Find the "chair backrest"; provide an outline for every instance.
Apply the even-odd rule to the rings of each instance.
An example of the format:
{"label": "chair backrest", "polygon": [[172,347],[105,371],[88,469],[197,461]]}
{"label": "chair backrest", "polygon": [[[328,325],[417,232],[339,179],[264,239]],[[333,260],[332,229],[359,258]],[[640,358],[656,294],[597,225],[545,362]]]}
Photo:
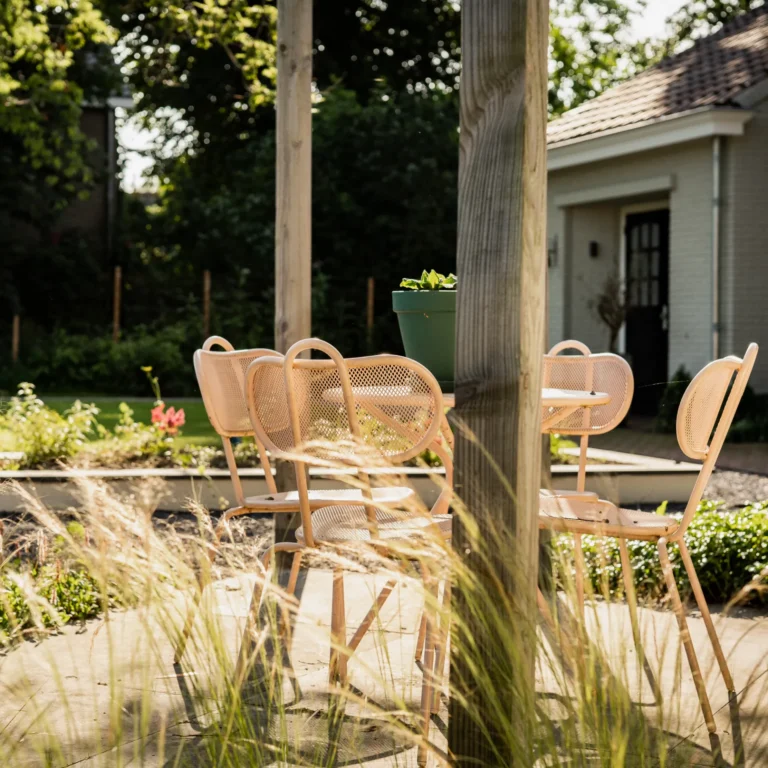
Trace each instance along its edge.
{"label": "chair backrest", "polygon": [[[259,357],[248,369],[246,393],[254,431],[272,452],[289,454],[309,448],[315,451],[313,444],[352,441],[378,452],[388,463],[399,464],[418,455],[434,441],[439,432],[443,408],[441,390],[433,375],[419,363],[401,356],[383,355],[345,359],[329,344],[318,339],[309,339],[295,344],[283,359],[277,355]],[[298,359],[297,354],[309,349],[324,351],[330,359]]]}
{"label": "chair backrest", "polygon": [[[560,389],[605,392],[611,397],[606,405],[579,409],[560,420],[556,420],[549,431],[562,434],[586,436],[608,432],[620,424],[628,412],[634,391],[634,378],[629,364],[620,356],[610,353],[592,354],[587,346],[578,341],[568,340],[555,345],[544,358],[543,386]],[[559,353],[570,349],[576,350],[579,354],[573,355],[563,355]]]}
{"label": "chair backrest", "polygon": [[[277,356],[277,352],[267,349],[235,350],[228,341],[217,335],[206,340],[202,348],[194,353],[194,366],[203,401],[210,423],[221,437],[238,504],[245,503],[230,441],[232,437],[253,436],[245,392],[246,372],[252,361],[266,355]],[[256,440],[262,466],[270,493],[276,493],[275,486],[266,452],[260,441]],[[213,351],[213,346],[220,346],[225,351]]]}
{"label": "chair backrest", "polygon": [[[307,494],[304,464],[316,462],[321,465],[346,465],[361,469],[376,463],[399,464],[419,454],[433,443],[439,432],[443,413],[442,393],[434,376],[419,363],[404,357],[389,355],[344,359],[334,347],[318,339],[309,339],[293,345],[284,358],[264,356],[254,360],[248,368],[246,394],[254,432],[273,454],[290,456],[297,468],[297,481],[307,543],[312,545],[308,503],[302,498]],[[328,359],[301,359],[297,356],[308,349],[326,353]]]}
{"label": "chair backrest", "polygon": [[[277,356],[277,352],[267,349],[234,350],[231,344],[220,337],[212,337],[206,341],[202,349],[196,351],[194,355],[194,366],[199,386],[208,417],[213,427],[220,436],[229,438],[249,436],[253,434],[245,393],[246,372],[252,360],[265,356]],[[212,351],[211,347],[217,344],[223,347],[225,351]]]}
{"label": "chair backrest", "polygon": [[751,343],[743,358],[731,356],[711,362],[696,375],[687,388],[679,406],[676,425],[678,442],[682,451],[689,457],[703,462],[679,528],[675,532],[674,539],[682,536],[696,511],[723,445],[748,382],[758,351],[757,344]]}

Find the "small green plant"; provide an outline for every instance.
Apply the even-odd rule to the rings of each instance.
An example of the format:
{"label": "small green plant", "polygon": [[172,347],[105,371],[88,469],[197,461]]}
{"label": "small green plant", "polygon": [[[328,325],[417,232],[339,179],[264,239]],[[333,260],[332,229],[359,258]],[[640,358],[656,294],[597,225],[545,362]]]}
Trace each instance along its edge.
{"label": "small green plant", "polygon": [[569,463],[569,459],[572,458],[562,452],[566,449],[572,449],[577,447],[576,443],[558,434],[550,434],[550,459],[552,463],[562,464],[563,463]]}
{"label": "small green plant", "polygon": [[457,287],[457,277],[452,272],[447,276],[437,273],[434,269],[428,272],[425,269],[419,279],[405,278],[401,282],[399,287],[414,291],[425,290],[431,291],[440,290],[455,290]]}
{"label": "small green plant", "polygon": [[70,409],[61,414],[50,408],[36,395],[34,385],[28,382],[22,382],[16,395],[10,399],[8,407],[0,416],[0,431],[7,431],[12,438],[15,450],[24,453],[18,464],[23,467],[44,465],[75,456],[92,437],[106,437],[107,431],[96,421],[99,410],[94,404],[86,404],[77,399]]}

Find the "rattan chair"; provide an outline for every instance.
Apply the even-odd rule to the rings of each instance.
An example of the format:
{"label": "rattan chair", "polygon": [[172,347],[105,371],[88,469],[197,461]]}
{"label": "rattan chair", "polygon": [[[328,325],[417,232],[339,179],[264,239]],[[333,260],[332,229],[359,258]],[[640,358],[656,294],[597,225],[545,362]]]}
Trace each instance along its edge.
{"label": "rattan chair", "polygon": [[[209,549],[210,559],[214,559],[222,536],[233,517],[251,513],[295,513],[299,511],[299,496],[297,491],[279,493],[276,487],[268,454],[258,436],[254,436],[245,395],[245,382],[248,366],[255,360],[265,356],[276,357],[278,353],[269,349],[235,350],[232,344],[222,337],[214,336],[207,339],[194,356],[194,365],[199,387],[210,423],[221,438],[235,497],[235,505],[223,513],[214,533],[214,540]],[[268,490],[267,494],[245,497],[232,446],[232,437],[254,437]],[[337,490],[313,490],[308,494],[311,509],[362,499],[362,491],[350,488]],[[374,489],[375,502],[383,506],[405,504],[414,497],[413,489],[404,486]],[[175,662],[180,662],[196,613],[199,594],[189,611],[178,645],[175,650]],[[218,345],[223,351],[214,350]]]}
{"label": "rattan chair", "polygon": [[[612,353],[592,354],[589,348],[580,341],[568,340],[555,345],[544,358],[543,386],[571,390],[607,392],[610,396],[609,404],[599,406],[578,408],[570,413],[555,414],[554,426],[546,432],[580,437],[579,460],[576,491],[542,491],[543,504],[551,503],[552,497],[590,500],[597,501],[597,494],[585,491],[588,442],[590,436],[603,434],[615,428],[625,417],[631,404],[634,390],[634,378],[630,367],[624,359]],[[575,587],[579,609],[583,615],[584,605],[584,568],[581,535],[574,532]],[[543,414],[542,422],[551,421],[553,414],[548,412]],[[575,350],[580,354],[562,355],[566,350]]]}
{"label": "rattan chair", "polygon": [[[295,553],[289,589],[295,585],[303,551],[319,547],[346,550],[355,545],[370,546],[382,555],[393,554],[398,562],[403,562],[403,548],[433,536],[442,541],[451,536],[451,516],[445,513],[451,501],[452,457],[438,439],[445,427],[441,389],[431,373],[417,362],[391,354],[345,360],[333,346],[314,338],[294,344],[284,357],[259,357],[248,367],[246,393],[254,432],[271,454],[294,462],[301,517],[295,544],[276,543],[263,558],[266,567],[274,553],[282,550]],[[439,451],[446,467],[447,483],[431,511],[380,506],[366,467],[399,465],[429,448]],[[347,658],[354,652],[398,580],[390,578],[350,640],[345,625],[343,569],[338,563],[334,567],[331,613],[332,644],[329,662],[329,681],[347,681]],[[313,511],[306,470],[311,465],[333,468],[352,467],[363,494],[362,500],[334,504]],[[425,729],[437,702],[432,683],[436,668],[441,671],[447,638],[437,637],[435,622],[430,610],[425,609],[424,676],[422,690],[422,714]],[[262,586],[256,585],[237,669],[243,674],[249,663]],[[327,355],[327,359],[299,359],[300,353],[314,349]],[[421,563],[431,581],[430,564]]]}
{"label": "rattan chair", "polygon": [[679,626],[680,632],[708,730],[712,733],[716,732],[715,722],[668,555],[668,544],[676,543],[727,689],[731,693],[735,692],[735,687],[692,561],[684,540],[685,533],[697,509],[722,447],[753,368],[758,349],[757,344],[750,344],[743,359],[731,356],[710,363],[698,373],[687,388],[680,405],[677,417],[677,435],[680,448],[691,459],[702,461],[702,466],[681,519],[652,513],[620,509],[608,501],[572,498],[552,498],[542,505],[539,527],[574,534],[588,534],[617,538],[619,542],[625,588],[635,638],[640,637],[631,567],[626,543],[628,539],[653,541],[657,543],[662,570]]}

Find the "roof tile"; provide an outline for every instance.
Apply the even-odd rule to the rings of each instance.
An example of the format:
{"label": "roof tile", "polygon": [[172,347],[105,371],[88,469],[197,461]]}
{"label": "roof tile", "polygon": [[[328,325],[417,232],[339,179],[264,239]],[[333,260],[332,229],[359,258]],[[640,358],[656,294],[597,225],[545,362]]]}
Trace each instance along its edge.
{"label": "roof tile", "polygon": [[667,58],[624,83],[618,85],[551,122],[548,127],[548,143],[552,145],[594,136],[603,132],[616,130],[705,107],[720,106],[737,106],[734,100],[742,91],[768,78],[768,2],[762,6],[740,16],[712,35],[698,41],[689,49]]}

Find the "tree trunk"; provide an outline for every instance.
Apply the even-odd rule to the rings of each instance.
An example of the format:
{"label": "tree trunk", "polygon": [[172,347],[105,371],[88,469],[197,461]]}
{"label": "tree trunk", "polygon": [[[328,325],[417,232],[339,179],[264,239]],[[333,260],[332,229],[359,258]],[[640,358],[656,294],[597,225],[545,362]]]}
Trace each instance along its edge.
{"label": "tree trunk", "polygon": [[480,582],[482,594],[467,591],[459,577],[455,604],[458,615],[451,671],[452,683],[465,699],[452,696],[449,745],[458,765],[529,765],[532,745],[538,535],[537,518],[541,463],[540,406],[546,299],[546,133],[548,0],[475,0],[462,6],[462,57],[458,237],[458,276],[456,372],[456,491],[481,534],[475,540],[461,523],[455,526],[454,545]]}
{"label": "tree trunk", "polygon": [[[312,43],[312,0],[278,0],[277,85],[276,108],[276,140],[275,349],[283,354],[296,342],[311,335],[311,109]],[[299,515],[275,515],[275,542],[294,541]],[[277,466],[278,491],[296,489],[292,466]],[[278,556],[276,565],[282,571],[290,567],[290,558]]]}

